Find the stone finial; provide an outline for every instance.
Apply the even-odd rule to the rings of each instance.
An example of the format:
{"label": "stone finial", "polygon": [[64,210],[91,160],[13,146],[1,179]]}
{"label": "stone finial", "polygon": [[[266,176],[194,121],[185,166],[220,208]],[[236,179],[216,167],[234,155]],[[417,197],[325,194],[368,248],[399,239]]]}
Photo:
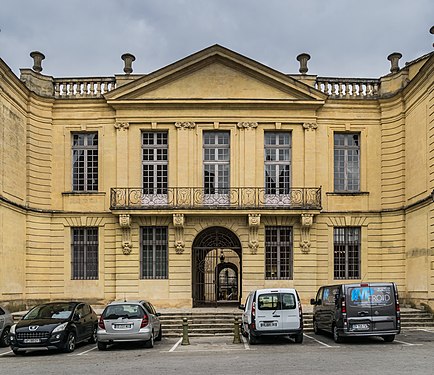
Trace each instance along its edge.
{"label": "stone finial", "polygon": [[[430,29],[430,33],[434,35],[434,27],[433,25]],[[433,46],[434,48],[434,44],[433,42]]]}
{"label": "stone finial", "polygon": [[300,63],[300,66],[299,71],[301,74],[305,74],[308,72],[307,61],[310,60],[311,56],[310,55],[306,53],[301,53],[303,54],[299,54],[296,58]]}
{"label": "stone finial", "polygon": [[390,72],[395,73],[397,73],[399,70],[399,60],[402,56],[402,54],[398,52],[395,52],[391,54],[386,58],[391,62],[391,65]]}
{"label": "stone finial", "polygon": [[135,56],[129,53],[126,53],[122,55],[121,58],[124,62],[124,69],[123,69],[126,74],[129,74],[133,72],[132,66],[132,62],[135,61]]}
{"label": "stone finial", "polygon": [[45,58],[45,55],[38,51],[34,51],[30,53],[30,57],[32,57],[34,61],[34,64],[32,69],[36,72],[40,73],[43,70],[42,65],[42,60],[46,59]]}

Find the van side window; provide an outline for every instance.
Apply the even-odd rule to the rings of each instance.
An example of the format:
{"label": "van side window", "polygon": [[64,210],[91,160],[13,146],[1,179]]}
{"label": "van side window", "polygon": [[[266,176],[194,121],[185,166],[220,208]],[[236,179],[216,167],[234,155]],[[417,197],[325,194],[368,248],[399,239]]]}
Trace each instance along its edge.
{"label": "van side window", "polygon": [[282,309],[285,310],[295,309],[296,307],[296,300],[294,294],[290,293],[282,293],[281,298],[282,296]]}
{"label": "van side window", "polygon": [[335,287],[333,288],[329,287],[325,287],[324,289],[323,298],[323,305],[329,306],[335,304],[335,297],[338,292],[339,292],[339,288]]}

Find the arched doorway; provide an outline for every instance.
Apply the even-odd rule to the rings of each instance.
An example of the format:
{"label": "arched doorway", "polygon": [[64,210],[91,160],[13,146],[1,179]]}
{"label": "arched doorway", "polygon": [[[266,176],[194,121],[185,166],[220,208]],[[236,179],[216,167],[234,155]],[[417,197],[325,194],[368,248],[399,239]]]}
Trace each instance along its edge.
{"label": "arched doorway", "polygon": [[197,235],[193,243],[192,252],[192,287],[193,307],[210,305],[238,303],[241,295],[242,251],[240,242],[238,238],[233,232],[226,228],[220,227],[211,227],[204,230]]}

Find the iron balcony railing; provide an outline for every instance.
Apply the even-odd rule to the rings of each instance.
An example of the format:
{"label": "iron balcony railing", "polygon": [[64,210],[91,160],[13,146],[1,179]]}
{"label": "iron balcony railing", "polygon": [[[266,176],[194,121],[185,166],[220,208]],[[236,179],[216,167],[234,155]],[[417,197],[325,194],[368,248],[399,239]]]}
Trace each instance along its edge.
{"label": "iron balcony railing", "polygon": [[321,188],[304,188],[270,189],[253,187],[233,188],[220,188],[206,189],[202,187],[176,187],[151,190],[140,188],[111,188],[111,209],[138,209],[142,210],[161,209],[250,209],[254,208],[289,209],[321,209]]}

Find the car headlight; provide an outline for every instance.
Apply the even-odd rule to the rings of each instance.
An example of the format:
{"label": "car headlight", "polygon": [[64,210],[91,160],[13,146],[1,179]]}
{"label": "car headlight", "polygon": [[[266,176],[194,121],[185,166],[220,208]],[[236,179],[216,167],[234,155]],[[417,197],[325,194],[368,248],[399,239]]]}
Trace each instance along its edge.
{"label": "car headlight", "polygon": [[55,328],[54,329],[52,332],[52,333],[61,332],[59,331],[64,331],[68,323],[66,322],[64,323],[63,323],[59,325]]}
{"label": "car headlight", "polygon": [[10,333],[11,334],[15,334],[16,328],[16,324],[15,324],[11,326],[9,334]]}

